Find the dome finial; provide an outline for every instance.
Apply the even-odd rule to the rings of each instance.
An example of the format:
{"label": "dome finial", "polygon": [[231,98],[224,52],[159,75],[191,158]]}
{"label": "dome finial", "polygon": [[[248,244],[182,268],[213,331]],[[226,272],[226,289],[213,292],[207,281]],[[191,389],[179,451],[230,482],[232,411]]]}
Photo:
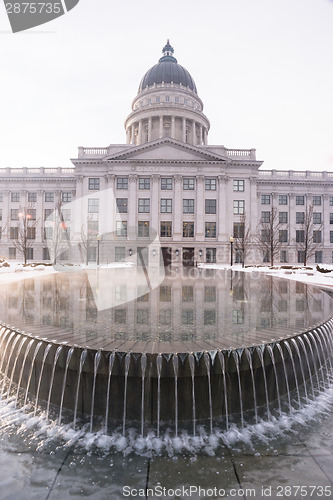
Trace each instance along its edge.
{"label": "dome finial", "polygon": [[160,58],[159,62],[170,61],[178,63],[177,62],[177,60],[173,57],[174,49],[171,45],[169,39],[167,39],[167,41],[166,45],[162,48],[163,57]]}

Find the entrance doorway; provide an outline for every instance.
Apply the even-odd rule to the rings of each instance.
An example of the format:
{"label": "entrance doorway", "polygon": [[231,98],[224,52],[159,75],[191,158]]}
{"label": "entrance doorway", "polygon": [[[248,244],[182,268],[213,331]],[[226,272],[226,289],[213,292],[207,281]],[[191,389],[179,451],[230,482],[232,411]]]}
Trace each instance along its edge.
{"label": "entrance doorway", "polygon": [[172,261],[172,248],[170,247],[163,247],[161,248],[162,254],[162,260],[161,264],[165,265],[164,266],[164,267],[168,267],[171,265]]}
{"label": "entrance doorway", "polygon": [[186,267],[193,267],[194,265],[194,248],[183,248],[182,254],[183,266]]}

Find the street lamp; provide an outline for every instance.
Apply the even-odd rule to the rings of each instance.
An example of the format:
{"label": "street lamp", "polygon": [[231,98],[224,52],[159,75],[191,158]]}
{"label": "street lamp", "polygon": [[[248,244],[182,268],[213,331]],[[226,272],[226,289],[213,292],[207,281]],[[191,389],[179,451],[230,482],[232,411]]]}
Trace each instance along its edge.
{"label": "street lamp", "polygon": [[175,254],[177,258],[179,254],[179,250],[177,249],[176,248],[175,253]]}
{"label": "street lamp", "polygon": [[97,267],[99,267],[100,259],[100,245],[101,237],[98,233],[97,238]]}
{"label": "street lamp", "polygon": [[199,249],[199,257],[201,258],[202,257],[202,253],[203,253],[202,249]]}
{"label": "street lamp", "polygon": [[129,252],[129,256],[132,256],[132,250],[130,247]]}
{"label": "street lamp", "polygon": [[230,260],[231,264],[230,264],[232,268],[233,264],[233,245],[234,239],[232,235],[231,235],[229,239],[231,248],[231,258]]}

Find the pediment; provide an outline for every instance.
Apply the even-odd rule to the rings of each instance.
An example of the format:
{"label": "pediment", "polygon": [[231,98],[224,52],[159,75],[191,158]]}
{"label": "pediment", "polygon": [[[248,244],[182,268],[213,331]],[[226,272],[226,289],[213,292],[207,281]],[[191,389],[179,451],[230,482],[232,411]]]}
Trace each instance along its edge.
{"label": "pediment", "polygon": [[214,153],[213,154],[202,147],[196,147],[169,138],[165,138],[160,140],[148,143],[138,146],[134,146],[114,155],[105,157],[104,160],[139,160],[170,161],[218,161],[223,162],[227,160],[227,159]]}

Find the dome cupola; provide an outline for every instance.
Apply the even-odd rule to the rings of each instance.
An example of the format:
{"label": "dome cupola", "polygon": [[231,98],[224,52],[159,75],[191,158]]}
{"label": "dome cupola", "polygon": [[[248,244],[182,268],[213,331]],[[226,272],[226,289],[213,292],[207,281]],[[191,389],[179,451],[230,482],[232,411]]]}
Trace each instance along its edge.
{"label": "dome cupola", "polygon": [[149,142],[165,137],[170,137],[196,146],[207,144],[207,137],[210,126],[208,119],[203,113],[203,104],[197,93],[196,85],[190,73],[182,66],[178,62],[174,55],[174,50],[168,39],[162,50],[162,56],[157,63],[147,71],[141,80],[138,92],[132,104],[132,112],[128,117],[125,123],[127,138],[127,143],[137,145]]}

